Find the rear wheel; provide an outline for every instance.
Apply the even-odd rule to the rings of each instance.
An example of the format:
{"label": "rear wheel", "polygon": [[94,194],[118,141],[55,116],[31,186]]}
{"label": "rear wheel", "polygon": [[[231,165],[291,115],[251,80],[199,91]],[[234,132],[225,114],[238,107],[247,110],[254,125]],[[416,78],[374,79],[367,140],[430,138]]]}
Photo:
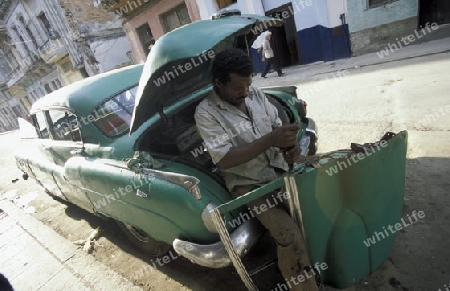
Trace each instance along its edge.
{"label": "rear wheel", "polygon": [[119,221],[116,221],[120,228],[131,241],[135,245],[142,250],[151,256],[161,256],[165,254],[170,250],[172,246],[168,244],[154,239],[145,232],[140,229]]}

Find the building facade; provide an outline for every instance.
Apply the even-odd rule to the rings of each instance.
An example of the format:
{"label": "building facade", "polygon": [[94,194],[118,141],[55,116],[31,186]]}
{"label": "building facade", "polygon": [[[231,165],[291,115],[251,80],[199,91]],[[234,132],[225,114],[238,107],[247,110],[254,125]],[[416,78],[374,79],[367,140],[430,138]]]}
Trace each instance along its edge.
{"label": "building facade", "polygon": [[135,63],[140,63],[145,62],[153,44],[163,35],[172,30],[185,24],[200,20],[200,15],[199,8],[195,0],[164,0],[160,1],[156,0],[112,0],[106,1],[106,0],[101,2],[106,11],[113,12],[121,18],[124,30],[131,46],[132,54]]}
{"label": "building facade", "polygon": [[348,7],[348,18],[353,54],[358,55],[378,51],[390,44],[398,47],[403,45],[407,42],[402,42],[402,38],[406,36],[413,35],[420,37],[423,33],[421,28],[428,27],[433,23],[440,24],[450,23],[450,1],[444,0],[352,0],[352,5]]}
{"label": "building facade", "polygon": [[[342,58],[350,57],[350,44],[348,26],[346,22],[347,6],[347,0],[297,0],[293,1],[283,0],[239,0],[235,1],[197,0],[202,19],[208,19],[212,14],[225,7],[237,8],[244,14],[257,14],[281,18],[286,22],[283,27],[270,29],[273,36],[273,46],[282,66],[301,64],[307,64],[322,61],[330,61]],[[262,67],[258,55],[252,49],[252,53],[258,72]]]}
{"label": "building facade", "polygon": [[[19,117],[25,117],[32,103],[47,94],[63,86],[122,65],[131,63],[127,53],[130,47],[116,15],[103,10],[97,1],[79,2],[64,0],[6,0],[0,2],[0,77],[0,121],[4,124],[10,124],[12,119]],[[17,127],[17,122],[13,122],[15,126],[13,128]]]}

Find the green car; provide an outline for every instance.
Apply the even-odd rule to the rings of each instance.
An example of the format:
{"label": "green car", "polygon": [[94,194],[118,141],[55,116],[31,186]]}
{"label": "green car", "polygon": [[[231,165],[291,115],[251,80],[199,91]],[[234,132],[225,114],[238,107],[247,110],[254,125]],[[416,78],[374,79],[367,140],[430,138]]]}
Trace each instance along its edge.
{"label": "green car", "polygon": [[[328,177],[323,172],[353,154],[350,150],[330,153],[315,161],[296,165],[282,177],[237,199],[233,200],[203,144],[195,126],[194,115],[195,108],[212,89],[210,72],[213,57],[219,52],[232,46],[246,50],[263,29],[283,25],[282,20],[231,12],[181,27],[160,38],[153,47],[145,65],[137,65],[115,70],[86,79],[53,92],[34,103],[30,113],[35,138],[24,140],[27,149],[16,152],[16,161],[25,178],[32,177],[48,192],[95,214],[116,220],[132,242],[154,256],[162,256],[171,248],[194,263],[210,268],[222,268],[233,264],[249,289],[257,290],[241,261],[265,231],[254,218],[234,224],[228,222],[241,218],[247,202],[284,186],[290,196],[290,210],[305,233],[311,262],[325,262],[330,268],[321,273],[322,280],[331,285],[343,287],[353,284],[374,270],[386,259],[393,242],[391,238],[368,249],[362,242],[374,230],[401,217],[406,143],[406,133],[401,133],[389,140],[388,146],[343,172]],[[261,88],[276,107],[284,123],[299,122],[302,126],[298,138],[304,155],[316,154],[317,132],[313,120],[306,117],[306,103],[296,97],[296,86]],[[385,161],[385,155],[390,155],[388,168],[379,163],[376,169],[363,168],[370,160]],[[388,185],[372,187],[382,179]],[[363,175],[372,170],[372,180]],[[361,238],[360,245],[356,246],[355,237]],[[375,213],[370,207],[378,207],[381,211]],[[352,187],[346,184],[352,181],[358,186]]]}

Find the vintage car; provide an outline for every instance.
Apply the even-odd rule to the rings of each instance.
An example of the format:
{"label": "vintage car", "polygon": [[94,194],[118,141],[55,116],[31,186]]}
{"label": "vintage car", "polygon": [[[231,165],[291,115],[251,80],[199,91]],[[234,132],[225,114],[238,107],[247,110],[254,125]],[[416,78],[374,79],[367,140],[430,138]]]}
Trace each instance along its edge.
{"label": "vintage car", "polygon": [[[337,162],[354,154],[351,150],[330,153],[315,161],[296,165],[282,177],[233,201],[195,128],[194,109],[211,90],[211,65],[214,55],[220,51],[232,47],[248,49],[251,42],[266,28],[283,25],[282,20],[253,15],[243,15],[233,12],[216,15],[210,20],[198,21],[175,30],[160,38],[153,47],[145,65],[137,65],[115,70],[88,78],[50,93],[33,104],[30,114],[36,135],[33,139],[24,140],[26,148],[16,153],[17,167],[28,177],[32,177],[50,193],[95,214],[116,220],[127,235],[135,244],[154,256],[161,256],[173,247],[177,253],[200,265],[211,268],[220,268],[233,264],[247,287],[252,290],[256,288],[240,260],[259,239],[264,230],[254,218],[235,225],[224,223],[240,216],[247,202],[284,186],[290,197],[290,211],[304,232],[312,262],[325,262],[331,267],[321,275],[325,282],[338,287],[345,287],[353,284],[375,269],[386,259],[393,242],[392,237],[368,249],[361,241],[390,221],[395,221],[400,218],[403,192],[406,134],[402,133],[389,140],[388,145],[351,168],[331,176],[325,174],[324,170],[334,167]],[[306,117],[306,103],[296,97],[296,86],[262,88],[270,100],[277,108],[280,117],[284,123],[298,122],[302,125],[298,137],[304,155],[315,154],[317,138],[314,121]],[[385,169],[380,160],[388,164]],[[378,165],[371,171],[372,164]]]}

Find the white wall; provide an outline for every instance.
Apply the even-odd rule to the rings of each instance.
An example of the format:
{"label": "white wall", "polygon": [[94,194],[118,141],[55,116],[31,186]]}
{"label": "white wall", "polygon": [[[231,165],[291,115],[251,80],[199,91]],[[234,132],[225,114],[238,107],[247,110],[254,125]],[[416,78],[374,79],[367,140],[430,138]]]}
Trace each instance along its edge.
{"label": "white wall", "polygon": [[345,14],[347,19],[348,17],[347,4],[347,0],[327,0],[328,14],[328,19],[329,27],[331,28],[339,26],[342,24],[340,17],[341,14]]}
{"label": "white wall", "polygon": [[91,44],[91,48],[94,53],[95,57],[99,63],[99,73],[102,73],[108,71],[117,66],[130,61],[126,53],[131,50],[131,48],[127,37],[125,36],[116,39],[106,40],[102,40],[95,42]]}
{"label": "white wall", "polygon": [[210,19],[211,15],[217,12],[218,10],[218,6],[216,0],[197,0],[197,4],[199,8],[200,14],[201,19]]}
{"label": "white wall", "polygon": [[298,31],[316,26],[317,25],[321,25],[325,27],[330,27],[329,25],[327,7],[327,0],[291,0],[293,1],[285,0],[278,1],[276,0],[262,0],[265,10],[269,11],[276,8],[288,3],[292,3],[294,17]]}

